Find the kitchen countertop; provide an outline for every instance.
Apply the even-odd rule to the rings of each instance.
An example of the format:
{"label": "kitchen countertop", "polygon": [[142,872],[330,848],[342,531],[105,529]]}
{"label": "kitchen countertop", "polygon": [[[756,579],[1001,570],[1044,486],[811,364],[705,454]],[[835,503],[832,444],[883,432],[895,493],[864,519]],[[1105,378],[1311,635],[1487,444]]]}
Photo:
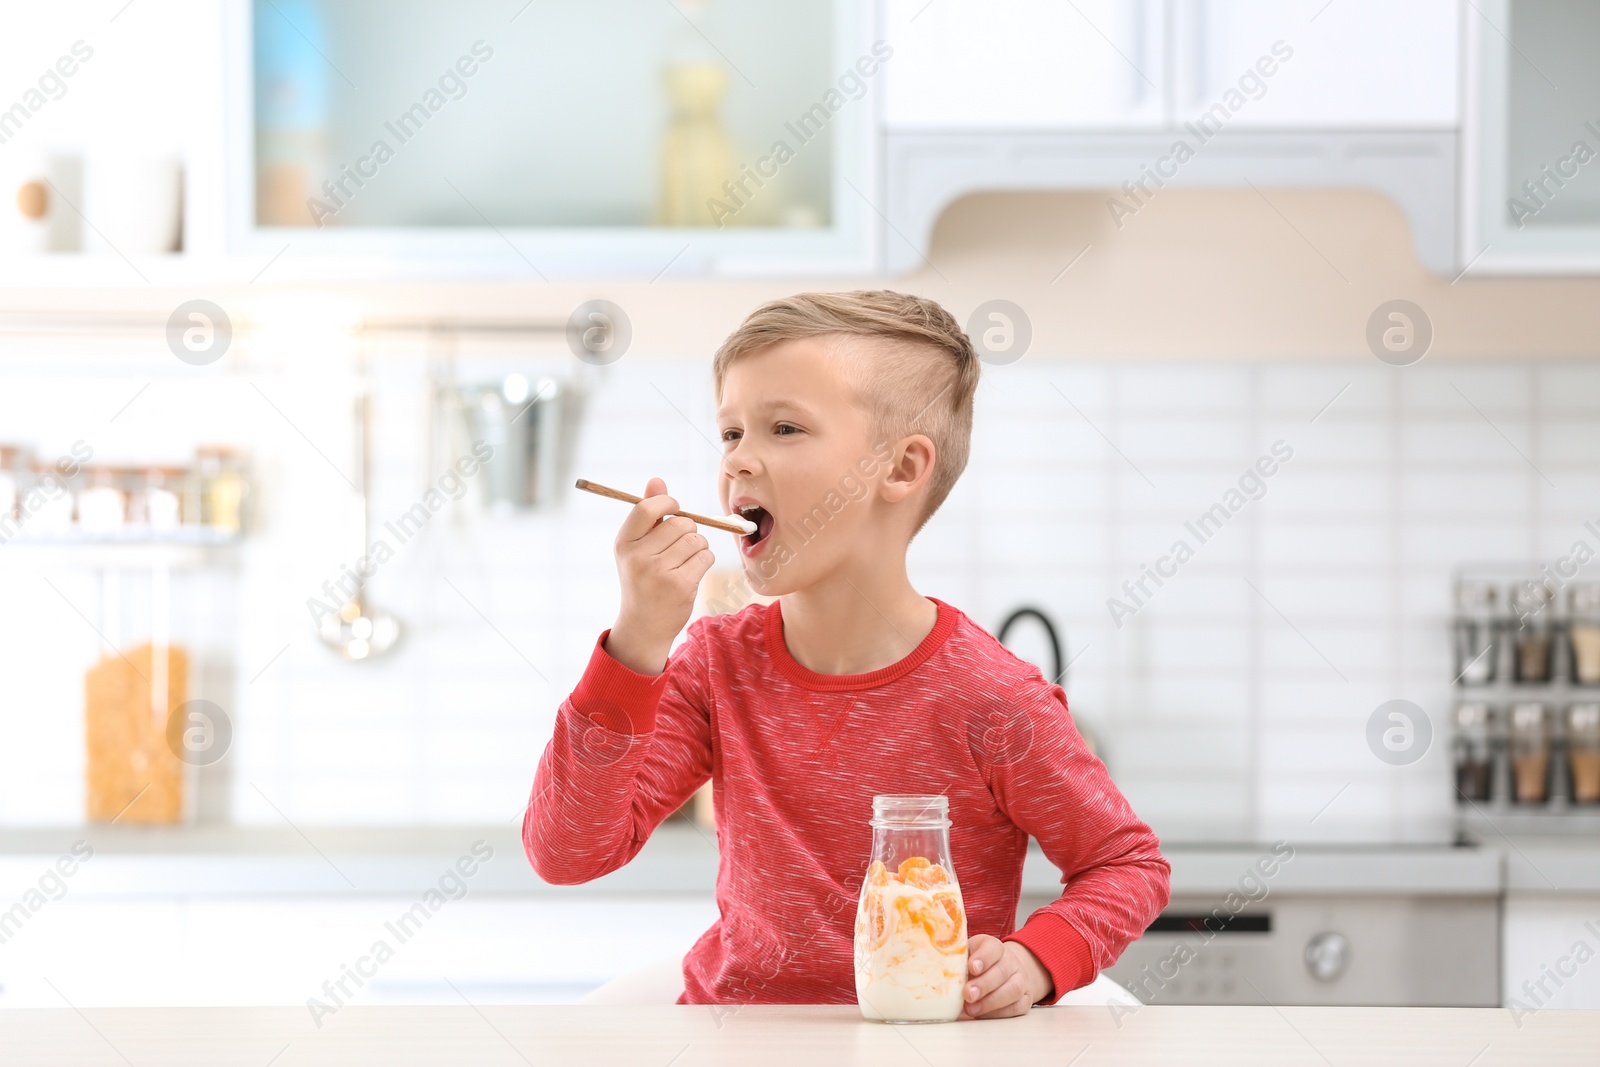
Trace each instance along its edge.
{"label": "kitchen countertop", "polygon": [[[1219,896],[1240,888],[1247,874],[1270,886],[1273,893],[1360,895],[1395,894],[1462,895],[1496,895],[1502,886],[1502,859],[1499,849],[1419,845],[1375,846],[1297,846],[1288,861],[1277,860],[1270,845],[1204,846],[1172,845],[1161,850],[1171,865],[1173,894]],[[1029,868],[1037,858],[1044,868],[1031,883],[1025,870],[1024,889],[1031,893],[1042,878],[1046,888],[1059,892],[1059,874],[1039,852],[1030,851]],[[1260,864],[1263,860],[1275,860],[1265,868],[1273,874],[1263,878]]]}
{"label": "kitchen countertop", "polygon": [[70,882],[74,897],[249,896],[321,896],[352,893],[415,895],[435,887],[441,875],[482,840],[494,853],[473,875],[473,894],[591,895],[595,893],[711,894],[715,883],[718,855],[714,835],[684,821],[659,827],[630,864],[582,886],[553,886],[540,879],[523,853],[519,826],[301,828],[253,827],[167,827],[97,826],[0,832],[0,901],[13,889],[35,882],[47,867],[81,840],[94,850],[93,857],[80,865]]}
{"label": "kitchen countertop", "polygon": [[1506,889],[1511,892],[1560,893],[1574,892],[1600,894],[1600,841],[1595,838],[1536,837],[1506,838],[1487,844],[1498,845],[1506,857]]}
{"label": "kitchen countertop", "polygon": [[582,1064],[586,1067],[689,1067],[693,1065],[888,1064],[1067,1064],[1261,1064],[1281,1067],[1374,1064],[1592,1064],[1600,1038],[1600,1011],[1550,1010],[1517,1020],[1505,1009],[1173,1006],[1145,1006],[1119,1018],[1101,1007],[1046,1007],[1011,1019],[895,1027],[866,1021],[854,1005],[638,1006],[462,1006],[346,1007],[316,1024],[303,1008],[40,1009],[0,1012],[0,1040],[8,1065],[96,1065],[113,1062],[210,1065],[232,1063],[303,1067],[373,1063],[393,1067],[428,1064]]}
{"label": "kitchen countertop", "polygon": [[[710,894],[715,884],[718,851],[713,834],[681,819],[661,825],[630,864],[583,886],[552,886],[539,879],[522,853],[519,826],[303,828],[201,827],[160,828],[93,826],[0,831],[0,900],[21,890],[81,839],[95,850],[71,878],[73,895],[129,897],[373,894],[413,894],[434,886],[445,869],[483,840],[495,853],[474,877],[474,892],[493,894]],[[1472,849],[1435,845],[1304,845],[1267,880],[1275,893],[1493,895],[1503,891],[1600,893],[1600,842],[1532,837],[1500,839]],[[1173,894],[1217,896],[1234,889],[1270,850],[1269,844],[1171,844],[1162,849],[1173,866]],[[1058,894],[1060,875],[1035,844],[1029,851],[1023,874],[1024,896]]]}

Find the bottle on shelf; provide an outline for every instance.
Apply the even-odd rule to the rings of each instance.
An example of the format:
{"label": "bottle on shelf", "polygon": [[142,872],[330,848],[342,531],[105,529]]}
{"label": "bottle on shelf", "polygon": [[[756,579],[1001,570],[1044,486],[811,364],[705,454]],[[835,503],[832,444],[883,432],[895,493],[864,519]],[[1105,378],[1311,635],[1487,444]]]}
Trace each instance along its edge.
{"label": "bottle on shelf", "polygon": [[1496,673],[1498,656],[1496,651],[1499,607],[1499,586],[1492,581],[1462,580],[1457,585],[1457,614],[1454,625],[1455,670],[1458,684],[1470,686],[1486,685],[1493,681]]}
{"label": "bottle on shelf", "polygon": [[1542,684],[1551,681],[1552,621],[1551,610],[1554,599],[1548,586],[1526,580],[1512,589],[1512,608],[1516,618],[1516,625],[1511,631],[1514,649],[1515,681],[1524,684]]}
{"label": "bottle on shelf", "polygon": [[1573,704],[1568,710],[1567,723],[1567,742],[1571,800],[1577,804],[1600,804],[1600,703]]}
{"label": "bottle on shelf", "polygon": [[1572,664],[1571,679],[1574,684],[1585,686],[1600,686],[1600,582],[1586,582],[1573,585],[1568,594],[1569,616],[1567,632]]}
{"label": "bottle on shelf", "polygon": [[200,524],[226,534],[238,534],[243,530],[246,486],[243,455],[239,450],[226,446],[203,446],[196,449],[197,473],[200,481],[199,494]]}
{"label": "bottle on shelf", "polygon": [[83,471],[88,485],[79,492],[76,503],[78,528],[84,533],[99,535],[114,533],[122,528],[126,520],[126,498],[118,482],[119,471],[108,467],[91,467]]}
{"label": "bottle on shelf", "polygon": [[20,495],[25,486],[28,466],[28,452],[20,446],[0,445],[0,541],[16,533]]}
{"label": "bottle on shelf", "polygon": [[278,0],[276,4],[254,5],[255,117],[255,223],[262,226],[309,227],[319,223],[310,206],[311,198],[324,195],[320,185],[330,168],[328,41],[321,6],[309,0]]}
{"label": "bottle on shelf", "polygon": [[1456,777],[1457,801],[1486,802],[1491,799],[1493,759],[1492,738],[1493,714],[1488,704],[1477,702],[1465,702],[1457,705],[1454,715],[1453,757]]}
{"label": "bottle on shelf", "polygon": [[31,464],[29,483],[27,491],[27,514],[23,519],[30,533],[47,534],[70,534],[76,512],[73,482],[82,475],[65,476],[46,463],[35,459]]}
{"label": "bottle on shelf", "polygon": [[1548,710],[1542,702],[1523,702],[1511,708],[1509,727],[1509,744],[1514,800],[1521,805],[1547,804],[1549,797],[1552,746]]}
{"label": "bottle on shelf", "polygon": [[662,137],[660,153],[660,185],[654,223],[663,226],[719,227],[733,220],[748,224],[749,217],[738,219],[736,210],[723,211],[714,207],[730,200],[724,185],[736,176],[732,142],[719,112],[729,84],[729,68],[712,47],[703,27],[708,15],[709,0],[691,0],[680,11],[682,25],[675,25],[670,37],[662,77],[670,118]]}
{"label": "bottle on shelf", "polygon": [[170,534],[179,528],[181,516],[181,499],[172,486],[182,479],[182,469],[152,467],[141,471],[131,473],[128,509],[128,524],[147,530],[152,535]]}

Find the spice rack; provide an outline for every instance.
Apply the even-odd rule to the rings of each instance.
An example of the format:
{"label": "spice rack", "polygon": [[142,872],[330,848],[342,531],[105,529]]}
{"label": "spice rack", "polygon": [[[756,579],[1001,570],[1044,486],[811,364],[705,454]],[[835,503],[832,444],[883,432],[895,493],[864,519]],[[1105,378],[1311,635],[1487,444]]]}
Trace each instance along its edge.
{"label": "spice rack", "polygon": [[209,629],[196,621],[195,606],[213,600],[202,593],[219,564],[232,565],[235,557],[222,549],[241,542],[249,512],[248,465],[242,452],[227,446],[201,445],[191,465],[116,466],[95,462],[91,450],[77,448],[50,463],[25,445],[0,444],[0,545],[15,552],[26,547],[28,565],[46,570],[58,567],[95,576],[99,604],[78,611],[98,639],[96,658],[84,677],[85,819],[93,824],[162,825],[193,822],[218,810],[219,776],[192,752],[190,697],[215,669],[203,650]]}
{"label": "spice rack", "polygon": [[242,535],[248,508],[247,463],[239,450],[224,446],[200,446],[191,466],[156,465],[114,466],[93,462],[92,450],[65,455],[50,464],[25,446],[0,444],[0,543],[67,545],[110,544],[162,544],[199,545],[229,543]]}
{"label": "spice rack", "polygon": [[1570,578],[1548,565],[1460,567],[1454,585],[1456,611],[1451,623],[1454,679],[1450,739],[1458,836],[1495,836],[1508,833],[1600,833],[1600,581],[1583,580],[1576,566]]}

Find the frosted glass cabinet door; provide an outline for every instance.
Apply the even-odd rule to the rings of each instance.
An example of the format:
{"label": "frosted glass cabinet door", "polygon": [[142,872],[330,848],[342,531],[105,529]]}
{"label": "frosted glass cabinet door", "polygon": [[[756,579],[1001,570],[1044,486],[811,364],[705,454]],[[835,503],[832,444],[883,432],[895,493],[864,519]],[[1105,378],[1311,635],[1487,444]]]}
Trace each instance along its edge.
{"label": "frosted glass cabinet door", "polygon": [[1452,129],[1458,125],[1459,69],[1458,0],[1202,0],[1181,0],[1173,5],[1174,87],[1178,122],[1191,121],[1223,100],[1230,91],[1228,125],[1235,128]]}
{"label": "frosted glass cabinet door", "polygon": [[994,129],[1039,128],[1152,128],[1164,122],[1162,2],[1155,0],[903,0],[884,0],[883,29],[896,52],[887,69],[886,123],[893,128]]}
{"label": "frosted glass cabinet door", "polygon": [[501,0],[234,0],[229,54],[240,60],[230,128],[242,131],[231,151],[234,235],[272,253],[291,240],[299,253],[504,261],[521,273],[658,270],[670,261],[687,271],[730,258],[812,260],[851,255],[865,247],[866,206],[848,184],[868,188],[871,115],[882,92],[887,46],[872,39],[869,0],[543,0],[530,4]]}
{"label": "frosted glass cabinet door", "polygon": [[1467,92],[1464,134],[1464,228],[1460,258],[1475,272],[1600,272],[1600,63],[1600,4],[1570,0],[1476,0],[1479,12],[1466,18]]}

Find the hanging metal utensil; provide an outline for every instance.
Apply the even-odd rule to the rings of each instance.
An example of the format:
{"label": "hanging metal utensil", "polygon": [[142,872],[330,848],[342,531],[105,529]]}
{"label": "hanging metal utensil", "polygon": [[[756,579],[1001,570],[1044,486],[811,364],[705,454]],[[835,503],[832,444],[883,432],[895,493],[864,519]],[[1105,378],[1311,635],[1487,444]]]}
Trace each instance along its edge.
{"label": "hanging metal utensil", "polygon": [[[398,619],[386,611],[371,604],[365,594],[364,579],[358,571],[354,593],[336,614],[324,617],[319,627],[319,637],[343,659],[354,661],[377,659],[387,653],[400,638],[400,625]],[[363,532],[362,547],[363,553],[371,543],[370,449],[370,393],[364,386],[358,402],[358,418],[360,445],[362,524]]]}

